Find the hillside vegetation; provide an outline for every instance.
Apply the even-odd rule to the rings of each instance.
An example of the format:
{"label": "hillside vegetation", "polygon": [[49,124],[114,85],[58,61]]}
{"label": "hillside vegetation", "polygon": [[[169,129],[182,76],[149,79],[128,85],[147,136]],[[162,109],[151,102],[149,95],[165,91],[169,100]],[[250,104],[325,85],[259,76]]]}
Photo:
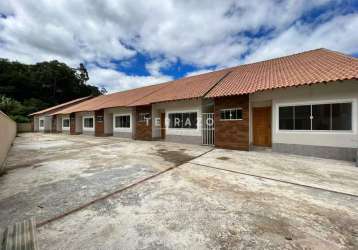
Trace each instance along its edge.
{"label": "hillside vegetation", "polygon": [[5,59],[0,59],[0,109],[17,122],[29,122],[28,114],[55,105],[78,98],[91,95],[96,96],[102,93],[97,87],[86,84],[88,77],[81,71],[71,68],[65,64],[57,61],[43,62],[32,65],[24,64],[17,62],[12,62]]}

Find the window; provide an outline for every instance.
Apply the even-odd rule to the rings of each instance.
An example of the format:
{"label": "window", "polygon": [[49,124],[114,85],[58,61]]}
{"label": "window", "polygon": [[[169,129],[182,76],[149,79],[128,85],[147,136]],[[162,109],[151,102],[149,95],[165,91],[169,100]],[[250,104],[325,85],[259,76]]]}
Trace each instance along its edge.
{"label": "window", "polygon": [[329,104],[323,104],[321,105],[312,105],[312,130],[330,130],[330,124],[331,114],[330,109],[331,105]]}
{"label": "window", "polygon": [[297,130],[310,130],[311,124],[311,118],[310,120],[311,113],[311,109],[310,105],[304,105],[300,106],[295,106],[294,109],[294,129]]}
{"label": "window", "polygon": [[63,127],[66,128],[70,127],[70,120],[68,119],[63,119]]}
{"label": "window", "polygon": [[44,121],[45,120],[41,119],[39,121],[39,127],[43,128],[44,126]]}
{"label": "window", "polygon": [[318,130],[323,131],[338,130],[336,131],[345,130],[352,130],[352,103],[334,103],[332,104],[315,104],[311,105],[291,106],[279,107],[279,130]]}
{"label": "window", "polygon": [[118,116],[115,116],[115,127],[118,128],[130,128],[130,115],[122,115]]}
{"label": "window", "polygon": [[197,127],[197,113],[195,112],[187,112],[185,113],[170,113],[169,116],[169,128],[177,128],[196,129]]}
{"label": "window", "polygon": [[221,120],[242,120],[242,109],[240,108],[237,108],[233,109],[226,109],[220,110],[220,116]]}
{"label": "window", "polygon": [[84,120],[84,128],[93,128],[93,117],[85,117]]}
{"label": "window", "polygon": [[150,113],[139,113],[138,122],[143,122],[148,120],[149,118],[150,120]]}
{"label": "window", "polygon": [[279,129],[284,130],[293,130],[294,128],[294,107],[290,107],[292,106],[288,107],[280,107],[279,110]]}
{"label": "window", "polygon": [[332,130],[352,130],[352,107],[351,103],[339,103],[335,104],[332,104]]}

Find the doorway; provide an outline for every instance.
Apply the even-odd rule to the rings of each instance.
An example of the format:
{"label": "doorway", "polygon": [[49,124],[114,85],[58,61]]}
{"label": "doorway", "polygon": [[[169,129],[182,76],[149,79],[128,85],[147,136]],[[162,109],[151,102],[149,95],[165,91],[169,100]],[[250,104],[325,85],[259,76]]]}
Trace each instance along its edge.
{"label": "doorway", "polygon": [[271,107],[256,107],[258,108],[253,108],[253,146],[271,147],[272,145],[271,132]]}

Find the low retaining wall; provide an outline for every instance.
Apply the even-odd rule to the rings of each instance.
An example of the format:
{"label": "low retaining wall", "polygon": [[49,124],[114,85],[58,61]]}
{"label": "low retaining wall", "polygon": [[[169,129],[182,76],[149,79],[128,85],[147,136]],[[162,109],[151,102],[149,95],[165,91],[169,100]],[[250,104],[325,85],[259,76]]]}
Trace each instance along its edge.
{"label": "low retaining wall", "polygon": [[15,137],[16,137],[17,129],[16,123],[5,114],[4,113],[0,111],[0,163],[0,173],[3,171],[4,163],[6,159],[9,150]]}
{"label": "low retaining wall", "polygon": [[28,132],[32,132],[32,124],[30,123],[17,123],[17,132],[20,133]]}

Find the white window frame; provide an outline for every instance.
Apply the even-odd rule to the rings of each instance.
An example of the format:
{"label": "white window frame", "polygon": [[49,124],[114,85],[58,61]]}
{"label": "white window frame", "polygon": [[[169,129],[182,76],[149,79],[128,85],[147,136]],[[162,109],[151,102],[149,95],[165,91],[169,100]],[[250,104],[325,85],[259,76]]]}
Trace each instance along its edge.
{"label": "white window frame", "polygon": [[[39,118],[39,129],[41,129],[41,130],[45,128],[45,118]],[[41,126],[41,121],[43,121],[43,126]]]}
{"label": "white window frame", "polygon": [[221,116],[221,111],[224,111],[231,110],[229,111],[234,110],[241,110],[242,113],[243,111],[243,109],[239,107],[235,108],[221,109],[219,111],[220,121],[239,121],[243,120],[243,118],[239,119],[222,119]]}
{"label": "white window frame", "polygon": [[[349,98],[351,99],[333,99],[329,100],[307,101],[298,102],[276,103],[275,105],[276,119],[275,124],[276,122],[276,133],[302,133],[325,134],[356,134],[357,132],[357,100],[355,99]],[[351,125],[352,129],[350,130],[280,130],[279,127],[279,108],[282,107],[291,106],[314,105],[331,104],[335,104],[337,103],[352,103],[352,115],[351,120],[352,124]],[[311,122],[312,124],[312,119]]]}
{"label": "white window frame", "polygon": [[[82,119],[82,127],[83,131],[94,131],[95,129],[95,120],[94,116],[83,116]],[[89,118],[92,118],[93,120],[93,127],[85,127],[85,125],[84,120]]]}
{"label": "white window frame", "polygon": [[[70,128],[70,118],[62,118],[62,130],[69,130]],[[64,126],[64,122],[65,120],[69,120],[69,126],[67,127]]]}
{"label": "white window frame", "polygon": [[138,118],[137,122],[145,122],[151,118],[149,118],[145,119],[147,118],[141,119],[140,120],[141,116],[141,115],[145,114],[144,115],[145,118],[145,115],[149,115],[150,117],[151,113],[149,112],[141,112],[138,114]]}
{"label": "white window frame", "polygon": [[[201,121],[198,119],[201,119],[201,117],[199,117],[199,111],[197,110],[179,110],[173,111],[175,110],[167,112],[166,113],[166,120],[165,125],[166,123],[166,129],[171,130],[189,131],[197,131],[201,125]],[[197,128],[170,128],[170,120],[169,115],[172,114],[177,114],[180,113],[196,113],[197,117]]]}
{"label": "white window frame", "polygon": [[[133,120],[132,113],[121,113],[119,114],[114,114],[113,117],[113,131],[116,132],[126,132],[130,133],[132,132],[132,128]],[[116,119],[116,117],[121,117],[124,116],[129,116],[130,118],[130,126],[129,128],[125,127],[116,127],[115,121]]]}

